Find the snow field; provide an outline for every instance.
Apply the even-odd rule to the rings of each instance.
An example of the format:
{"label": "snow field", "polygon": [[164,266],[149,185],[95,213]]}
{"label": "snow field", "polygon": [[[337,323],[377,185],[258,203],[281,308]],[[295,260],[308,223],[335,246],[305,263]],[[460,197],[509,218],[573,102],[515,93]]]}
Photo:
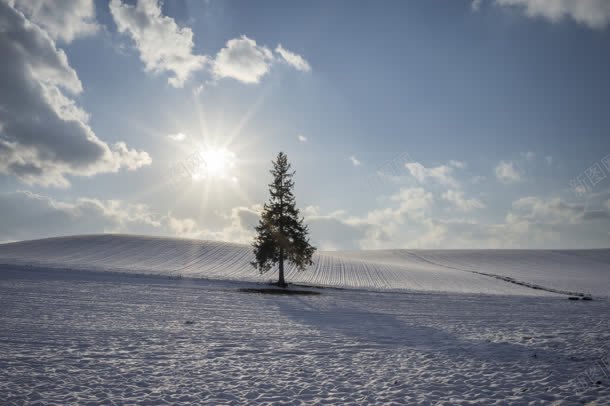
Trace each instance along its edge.
{"label": "snow field", "polygon": [[[543,289],[534,289],[494,278],[495,275],[553,290],[610,297],[610,250],[553,251],[549,250],[383,250],[379,251],[323,252],[315,255],[314,265],[303,273],[289,267],[286,278],[294,283],[333,287],[362,289],[527,295],[544,295],[551,294]],[[53,238],[0,245],[0,264],[19,266],[151,274],[225,280],[266,281],[276,278],[274,271],[260,277],[249,263],[253,258],[250,246],[228,243],[194,240],[118,235],[94,235]]]}
{"label": "snow field", "polygon": [[375,404],[561,404],[609,404],[610,388],[607,380],[579,389],[578,378],[610,350],[610,302],[606,299],[571,302],[560,296],[530,296],[439,293],[372,292],[361,290],[320,289],[321,296],[279,296],[239,293],[239,287],[257,286],[251,283],[177,279],[148,276],[54,270],[30,270],[0,266],[0,396],[3,404],[45,403],[52,404],[122,404],[135,402],[153,404],[313,404],[322,403]]}

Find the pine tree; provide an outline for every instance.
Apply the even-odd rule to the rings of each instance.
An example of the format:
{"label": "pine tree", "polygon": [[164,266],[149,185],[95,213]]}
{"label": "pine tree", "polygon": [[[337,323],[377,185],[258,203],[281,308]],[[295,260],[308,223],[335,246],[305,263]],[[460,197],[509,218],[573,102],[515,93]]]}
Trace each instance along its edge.
{"label": "pine tree", "polygon": [[257,235],[252,245],[255,259],[251,264],[262,273],[269,271],[275,264],[279,263],[279,273],[278,286],[287,287],[284,276],[284,260],[290,261],[298,270],[304,270],[307,266],[312,265],[312,256],[316,249],[310,244],[308,236],[308,228],[296,207],[295,197],[293,193],[294,183],[292,179],[295,173],[287,159],[286,153],[280,152],[273,164],[273,168],[270,172],[273,177],[273,182],[269,184],[270,200],[264,206],[259,223],[256,229]]}

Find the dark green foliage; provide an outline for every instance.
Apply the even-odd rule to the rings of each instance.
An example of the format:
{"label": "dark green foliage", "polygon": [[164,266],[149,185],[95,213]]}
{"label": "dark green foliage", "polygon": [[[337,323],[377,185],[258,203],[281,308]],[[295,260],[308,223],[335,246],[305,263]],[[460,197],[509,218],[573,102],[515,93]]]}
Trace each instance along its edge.
{"label": "dark green foliage", "polygon": [[295,205],[295,198],[293,193],[294,183],[292,179],[295,172],[291,170],[291,166],[288,162],[286,154],[280,152],[273,164],[273,168],[270,172],[273,177],[273,182],[269,184],[270,200],[265,205],[256,229],[257,235],[253,244],[253,250],[256,260],[251,264],[262,273],[269,271],[275,264],[279,264],[279,277],[278,286],[285,287],[284,272],[284,260],[290,261],[298,270],[305,270],[307,266],[312,265],[312,256],[316,249],[310,244],[308,236],[308,228]]}

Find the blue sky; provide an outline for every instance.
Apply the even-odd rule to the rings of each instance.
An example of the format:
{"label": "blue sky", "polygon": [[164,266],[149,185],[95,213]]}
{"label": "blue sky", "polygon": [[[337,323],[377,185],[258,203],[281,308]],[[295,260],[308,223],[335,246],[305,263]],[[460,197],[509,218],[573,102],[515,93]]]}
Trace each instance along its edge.
{"label": "blue sky", "polygon": [[266,200],[270,161],[282,149],[296,168],[297,201],[311,228],[313,241],[322,249],[397,248],[572,248],[609,246],[610,198],[610,4],[603,0],[528,0],[369,2],[286,2],[154,1],[76,1],[68,7],[56,1],[0,0],[0,51],[6,64],[0,72],[0,207],[3,213],[0,242],[69,234],[114,232],[150,234],[249,242],[261,205]]}

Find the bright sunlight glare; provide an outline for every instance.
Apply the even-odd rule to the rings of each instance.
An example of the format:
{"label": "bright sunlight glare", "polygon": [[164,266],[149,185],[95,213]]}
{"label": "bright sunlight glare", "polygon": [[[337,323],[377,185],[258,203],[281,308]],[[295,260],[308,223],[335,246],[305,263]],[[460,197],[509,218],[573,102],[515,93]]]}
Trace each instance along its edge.
{"label": "bright sunlight glare", "polygon": [[200,152],[199,152],[197,169],[193,174],[193,179],[196,180],[207,178],[233,178],[230,173],[235,166],[235,154],[231,151],[225,148],[202,148]]}

